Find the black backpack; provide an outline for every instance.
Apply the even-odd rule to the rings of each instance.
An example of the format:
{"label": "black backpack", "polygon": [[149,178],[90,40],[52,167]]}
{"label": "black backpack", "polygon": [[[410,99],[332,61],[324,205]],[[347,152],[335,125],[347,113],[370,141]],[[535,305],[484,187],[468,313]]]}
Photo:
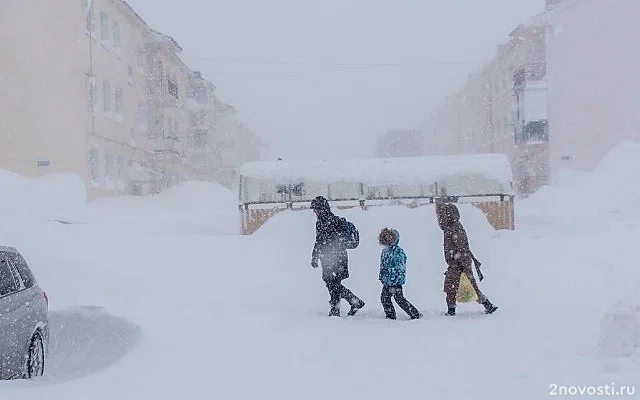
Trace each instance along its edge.
{"label": "black backpack", "polygon": [[358,247],[359,243],[359,232],[353,223],[349,221],[343,217],[339,217],[342,224],[342,241],[347,249],[354,249]]}

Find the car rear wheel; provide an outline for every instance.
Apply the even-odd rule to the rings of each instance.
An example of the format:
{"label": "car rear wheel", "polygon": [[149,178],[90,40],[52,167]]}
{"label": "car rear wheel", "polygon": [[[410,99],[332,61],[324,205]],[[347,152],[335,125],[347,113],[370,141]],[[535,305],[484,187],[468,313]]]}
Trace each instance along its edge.
{"label": "car rear wheel", "polygon": [[37,330],[32,337],[29,349],[26,372],[29,379],[35,377],[44,375],[45,360],[45,356],[44,343],[41,333]]}

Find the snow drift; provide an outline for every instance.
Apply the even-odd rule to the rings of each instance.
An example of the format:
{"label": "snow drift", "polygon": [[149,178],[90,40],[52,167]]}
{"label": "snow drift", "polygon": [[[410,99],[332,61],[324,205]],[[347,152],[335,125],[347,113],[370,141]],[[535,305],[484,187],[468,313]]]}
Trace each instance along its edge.
{"label": "snow drift", "polygon": [[[368,304],[355,317],[327,318],[328,294],[318,271],[310,267],[315,218],[311,210],[279,212],[252,236],[208,236],[217,217],[233,219],[237,216],[235,195],[208,185],[185,184],[162,196],[110,199],[89,206],[92,223],[73,225],[39,223],[0,224],[0,234],[23,251],[50,298],[54,336],[49,374],[38,381],[0,383],[0,399],[36,399],[195,398],[214,391],[219,397],[238,398],[326,399],[338,393],[344,398],[533,399],[548,397],[550,384],[570,385],[616,383],[617,387],[637,383],[638,366],[633,357],[605,364],[590,351],[597,345],[613,354],[631,354],[637,347],[637,318],[639,270],[630,256],[637,245],[638,212],[629,203],[619,202],[618,214],[583,207],[567,225],[561,217],[580,195],[596,196],[600,187],[576,183],[574,188],[551,186],[567,197],[554,202],[527,200],[531,212],[524,218],[516,207],[517,231],[493,231],[482,212],[471,205],[459,205],[473,251],[483,263],[485,278],[480,286],[501,310],[487,317],[478,304],[462,304],[456,318],[444,318],[442,235],[432,205],[414,209],[398,206],[333,211],[355,222],[361,232],[361,247],[349,253],[351,277],[344,283]],[[385,321],[380,299],[378,230],[386,225],[398,229],[408,257],[406,295],[425,315],[425,319],[410,322],[398,309],[399,321]],[[632,294],[607,310],[626,291]],[[471,371],[461,380],[461,367]],[[629,198],[640,197],[629,188]],[[159,228],[172,234],[158,235]]]}
{"label": "snow drift", "polygon": [[239,222],[237,203],[237,194],[220,184],[196,181],[189,181],[172,187],[156,195],[140,196],[123,196],[100,199],[89,203],[87,221],[94,224],[127,226],[138,231],[142,230],[150,232],[165,232],[214,235],[223,234],[237,234]]}
{"label": "snow drift", "polygon": [[18,174],[4,170],[0,170],[0,215],[6,218],[24,219],[22,218],[52,220],[75,220],[83,218],[86,205],[86,193],[84,184],[80,178],[72,174],[54,174],[36,178],[28,178]]}
{"label": "snow drift", "polygon": [[600,336],[598,345],[601,352],[606,355],[611,356],[631,356],[640,346],[640,286],[624,298],[614,304],[603,317],[600,327]]}
{"label": "snow drift", "polygon": [[206,182],[190,181],[172,187],[157,195],[139,196],[118,196],[103,198],[87,203],[86,187],[80,178],[72,174],[54,174],[34,178],[30,178],[5,170],[0,170],[0,214],[5,222],[26,220],[53,221],[76,223],[94,223],[126,226],[158,232],[181,232],[215,234],[236,234],[238,230],[239,218],[237,210],[237,193],[219,184]]}
{"label": "snow drift", "polygon": [[534,194],[528,198],[517,203],[517,211],[518,216],[544,215],[549,216],[583,216],[589,218],[606,214],[618,213],[640,208],[640,192],[637,188],[638,174],[640,170],[640,143],[632,141],[624,141],[608,152],[594,170],[587,173],[568,170],[561,171],[554,179],[555,183],[541,188]]}

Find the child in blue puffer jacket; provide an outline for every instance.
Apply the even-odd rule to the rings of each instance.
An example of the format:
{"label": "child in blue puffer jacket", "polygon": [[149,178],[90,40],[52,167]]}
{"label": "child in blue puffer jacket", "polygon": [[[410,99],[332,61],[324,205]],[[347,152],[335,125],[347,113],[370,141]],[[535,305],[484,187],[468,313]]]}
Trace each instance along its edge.
{"label": "child in blue puffer jacket", "polygon": [[398,245],[399,241],[399,235],[398,231],[388,228],[383,228],[379,234],[379,244],[384,247],[381,253],[379,279],[383,286],[381,296],[381,302],[387,319],[396,319],[396,314],[395,309],[391,301],[392,296],[396,300],[397,304],[408,314],[411,319],[418,319],[423,316],[404,296],[402,287],[405,283],[406,271],[406,255],[403,249]]}

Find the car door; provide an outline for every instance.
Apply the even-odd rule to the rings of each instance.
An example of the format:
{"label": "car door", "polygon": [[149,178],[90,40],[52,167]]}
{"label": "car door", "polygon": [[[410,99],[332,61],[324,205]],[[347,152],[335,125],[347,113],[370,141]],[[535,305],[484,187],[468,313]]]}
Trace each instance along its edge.
{"label": "car door", "polygon": [[24,306],[17,295],[24,286],[21,281],[14,272],[5,253],[0,252],[0,376],[3,378],[11,377],[20,372],[20,364],[19,359],[25,345],[23,336]]}

